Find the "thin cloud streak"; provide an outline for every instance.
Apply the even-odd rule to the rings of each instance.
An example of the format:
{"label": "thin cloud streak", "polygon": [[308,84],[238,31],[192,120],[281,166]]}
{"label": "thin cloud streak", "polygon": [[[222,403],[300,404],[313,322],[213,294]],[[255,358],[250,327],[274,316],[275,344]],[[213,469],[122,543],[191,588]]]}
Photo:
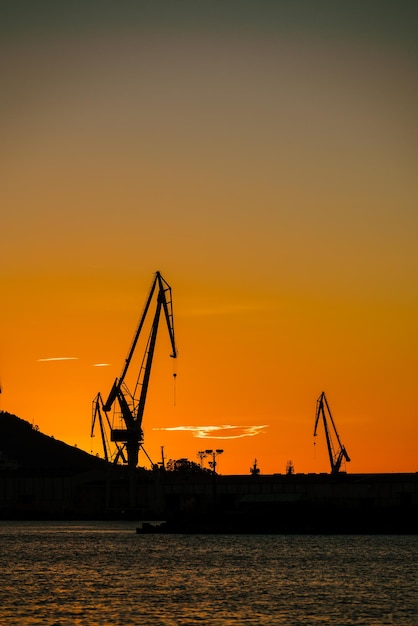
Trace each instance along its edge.
{"label": "thin cloud streak", "polygon": [[[261,433],[269,425],[245,426],[223,425],[217,426],[182,426],[154,428],[153,430],[176,431],[187,431],[192,432],[195,438],[208,439],[236,439],[255,436]],[[235,431],[228,434],[216,434],[223,431]]]}
{"label": "thin cloud streak", "polygon": [[38,362],[43,362],[58,361],[77,360],[78,360],[78,357],[51,357],[49,358],[42,358],[38,359]]}

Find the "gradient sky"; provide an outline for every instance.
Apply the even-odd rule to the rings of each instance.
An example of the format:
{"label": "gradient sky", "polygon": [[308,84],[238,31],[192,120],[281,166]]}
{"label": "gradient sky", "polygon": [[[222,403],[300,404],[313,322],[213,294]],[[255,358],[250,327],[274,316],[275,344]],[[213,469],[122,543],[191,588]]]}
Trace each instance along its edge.
{"label": "gradient sky", "polygon": [[156,269],[172,285],[178,351],[175,385],[166,329],[162,326],[144,419],[145,449],[157,461],[163,445],[166,457],[194,459],[201,448],[224,448],[218,467],[221,473],[247,473],[256,457],[262,473],[283,472],[291,459],[297,472],[330,471],[322,430],[313,445],[316,399],[325,390],[340,435],[352,459],[349,472],[418,471],[418,407],[418,244],[417,119],[418,103],[418,3],[406,1],[286,1],[56,2],[9,2],[0,16],[1,126],[1,280],[0,407],[38,425],[41,431],[92,452],[101,451],[100,436],[90,439],[91,401],[99,390],[105,396],[120,373]]}

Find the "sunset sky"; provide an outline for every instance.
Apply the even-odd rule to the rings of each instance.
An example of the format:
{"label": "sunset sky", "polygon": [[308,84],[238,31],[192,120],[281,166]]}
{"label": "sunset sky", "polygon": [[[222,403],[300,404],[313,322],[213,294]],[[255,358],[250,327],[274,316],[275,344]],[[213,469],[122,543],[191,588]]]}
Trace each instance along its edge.
{"label": "sunset sky", "polygon": [[172,287],[178,359],[171,359],[167,330],[162,323],[144,418],[145,450],[157,462],[163,445],[166,458],[196,460],[199,449],[222,448],[219,473],[248,473],[255,457],[262,473],[284,472],[290,459],[298,473],[330,471],[323,431],[313,440],[316,400],[324,390],[341,438],[351,458],[349,472],[418,472],[418,130],[418,3],[412,1],[212,0],[39,2],[3,4],[0,22],[1,95],[0,190],[1,213],[0,408],[39,426],[42,432],[89,451],[102,453],[99,432],[90,440],[91,402],[99,390],[105,396],[121,371],[156,270]]}

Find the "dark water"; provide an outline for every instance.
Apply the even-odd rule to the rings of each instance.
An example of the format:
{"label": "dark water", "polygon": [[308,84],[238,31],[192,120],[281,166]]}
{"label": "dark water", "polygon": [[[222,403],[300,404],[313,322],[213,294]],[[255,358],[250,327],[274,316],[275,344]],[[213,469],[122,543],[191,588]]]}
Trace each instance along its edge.
{"label": "dark water", "polygon": [[221,625],[299,625],[352,624],[382,626],[388,624],[407,626],[418,624],[418,594],[417,590],[418,536],[355,536],[135,535],[136,523],[21,523],[1,522],[0,527],[1,584],[0,589],[0,624],[13,626],[132,625],[191,625],[196,624]]}

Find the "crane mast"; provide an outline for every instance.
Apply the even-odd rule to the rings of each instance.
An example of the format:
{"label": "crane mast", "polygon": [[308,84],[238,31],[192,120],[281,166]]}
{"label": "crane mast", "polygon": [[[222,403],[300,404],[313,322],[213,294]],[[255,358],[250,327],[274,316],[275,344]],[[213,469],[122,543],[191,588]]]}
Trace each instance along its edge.
{"label": "crane mast", "polygon": [[116,450],[114,455],[111,454],[110,449],[110,444],[108,434],[111,430],[112,426],[108,414],[104,411],[103,404],[103,400],[100,391],[93,401],[93,409],[91,433],[91,437],[93,437],[96,423],[97,421],[99,423],[102,442],[104,453],[104,457],[107,462],[113,461],[116,465],[120,459],[123,463],[127,463],[123,445],[116,444]]}
{"label": "crane mast", "polygon": [[[339,473],[343,460],[350,463],[350,458],[345,448],[341,442],[326,398],[325,394],[323,391],[317,401],[316,416],[314,430],[314,437],[317,436],[318,423],[322,417],[327,447],[331,468],[331,474],[334,475]],[[334,443],[333,440],[332,431],[337,443],[337,447]]]}
{"label": "crane mast", "polygon": [[[138,461],[138,455],[143,442],[143,435],[142,424],[153,360],[161,315],[163,311],[168,331],[172,350],[171,357],[176,359],[177,353],[175,342],[171,288],[161,275],[160,272],[156,272],[144,309],[121,373],[120,377],[115,380],[106,401],[103,402],[100,392],[93,403],[93,417],[92,432],[97,418],[100,426],[106,460],[108,458],[107,445],[104,428],[106,423],[110,430],[110,440],[116,444],[117,452],[114,462],[127,462],[129,468],[136,468]],[[156,306],[144,354],[134,389],[130,391],[125,380],[139,339],[143,330],[154,296],[156,300]],[[120,428],[114,428],[111,424],[108,414],[112,409],[117,411],[124,426]],[[126,449],[127,460],[124,453]]]}

